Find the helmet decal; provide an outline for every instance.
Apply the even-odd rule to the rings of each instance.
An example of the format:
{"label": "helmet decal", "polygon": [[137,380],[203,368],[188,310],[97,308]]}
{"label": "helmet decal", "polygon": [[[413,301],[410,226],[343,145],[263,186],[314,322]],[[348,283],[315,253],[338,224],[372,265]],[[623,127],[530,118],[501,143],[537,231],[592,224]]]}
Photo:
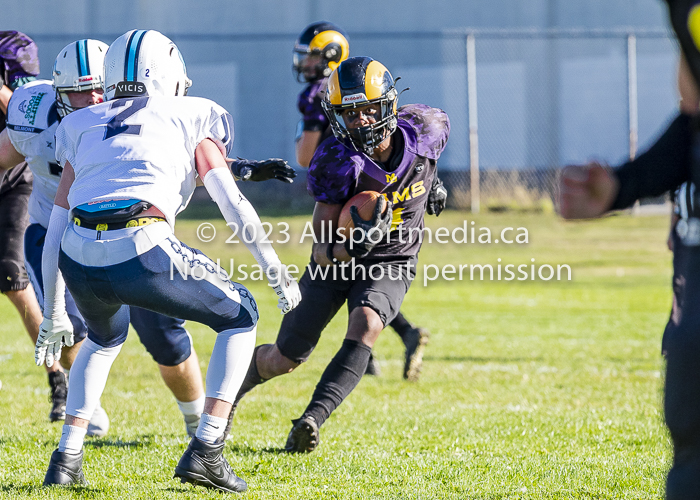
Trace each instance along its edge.
{"label": "helmet decal", "polygon": [[88,56],[87,40],[83,39],[76,43],[77,57],[79,73],[79,76],[85,76],[90,74],[90,68]]}
{"label": "helmet decal", "polygon": [[127,43],[127,56],[125,59],[125,66],[124,81],[136,81],[138,72],[138,56],[141,43],[146,30],[136,30],[131,35]]}

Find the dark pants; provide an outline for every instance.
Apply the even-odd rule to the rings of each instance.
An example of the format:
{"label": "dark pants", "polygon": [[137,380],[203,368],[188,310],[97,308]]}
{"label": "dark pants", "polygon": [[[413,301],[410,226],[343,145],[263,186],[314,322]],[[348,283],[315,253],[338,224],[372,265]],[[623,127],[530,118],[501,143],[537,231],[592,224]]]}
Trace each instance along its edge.
{"label": "dark pants", "polygon": [[682,244],[674,231],[674,274],[673,278],[674,308],[664,335],[664,349],[666,354],[667,364],[665,395],[665,417],[673,442],[673,464],[668,476],[667,489],[667,499],[672,500],[700,499],[700,247],[688,247]]}

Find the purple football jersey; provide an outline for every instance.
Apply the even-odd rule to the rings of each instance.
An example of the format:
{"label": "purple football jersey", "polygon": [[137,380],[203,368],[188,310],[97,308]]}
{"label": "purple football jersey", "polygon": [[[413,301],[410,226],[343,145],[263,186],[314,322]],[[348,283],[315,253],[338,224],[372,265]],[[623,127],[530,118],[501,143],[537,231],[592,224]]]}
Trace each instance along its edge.
{"label": "purple football jersey", "polygon": [[297,106],[303,117],[303,131],[324,131],[328,128],[330,124],[323,110],[321,103],[326,86],[327,78],[310,83],[301,93],[298,98]]}
{"label": "purple football jersey", "polygon": [[394,256],[414,256],[420,248],[418,233],[424,226],[424,217],[428,196],[437,168],[437,161],[447,142],[450,128],[448,116],[443,110],[420,104],[411,104],[399,108],[397,129],[394,133],[402,133],[404,145],[403,157],[397,168],[390,172],[385,170],[367,155],[354,149],[349,143],[343,143],[332,137],[323,142],[317,149],[311,162],[307,179],[307,189],[316,201],[329,204],[344,204],[355,194],[365,191],[376,191],[381,193],[393,204],[394,216],[389,241],[385,239],[374,248],[368,258],[379,258]]}
{"label": "purple football jersey", "polygon": [[3,73],[3,78],[8,86],[13,82],[18,79],[26,77],[36,77],[39,73],[39,65],[38,50],[36,45],[33,40],[23,33],[15,31],[0,31],[0,59],[3,65],[1,69]]}

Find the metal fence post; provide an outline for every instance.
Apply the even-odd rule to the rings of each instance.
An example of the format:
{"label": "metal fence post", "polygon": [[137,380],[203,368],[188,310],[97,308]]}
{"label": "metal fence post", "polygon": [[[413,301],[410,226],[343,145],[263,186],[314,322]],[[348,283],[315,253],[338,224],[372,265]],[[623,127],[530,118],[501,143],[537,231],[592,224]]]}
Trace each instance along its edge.
{"label": "metal fence post", "polygon": [[637,74],[637,61],[636,38],[635,34],[628,34],[628,86],[629,108],[629,152],[630,160],[634,159],[636,155],[638,144],[638,97]]}
{"label": "metal fence post", "polygon": [[476,75],[475,40],[474,33],[468,35],[466,40],[468,88],[469,129],[470,162],[471,184],[471,213],[479,213],[480,209],[480,192],[478,138],[478,124],[477,101]]}

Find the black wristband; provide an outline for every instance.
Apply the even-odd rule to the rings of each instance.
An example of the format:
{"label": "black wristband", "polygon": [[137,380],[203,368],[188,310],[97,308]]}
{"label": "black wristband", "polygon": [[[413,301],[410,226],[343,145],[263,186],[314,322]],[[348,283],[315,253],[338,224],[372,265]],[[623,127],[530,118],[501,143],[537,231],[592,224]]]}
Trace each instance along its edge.
{"label": "black wristband", "polygon": [[327,257],[332,263],[334,265],[338,264],[340,261],[333,255],[334,251],[334,248],[335,244],[333,243],[329,243],[327,247],[326,255]]}

